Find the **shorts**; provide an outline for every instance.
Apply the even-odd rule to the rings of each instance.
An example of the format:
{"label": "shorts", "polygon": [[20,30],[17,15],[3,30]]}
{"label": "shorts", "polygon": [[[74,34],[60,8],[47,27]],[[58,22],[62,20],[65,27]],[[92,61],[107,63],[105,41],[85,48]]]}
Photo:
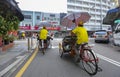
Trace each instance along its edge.
{"label": "shorts", "polygon": [[[44,43],[48,43],[47,42],[46,38],[44,41],[43,39]],[[41,42],[41,39],[38,40]]]}

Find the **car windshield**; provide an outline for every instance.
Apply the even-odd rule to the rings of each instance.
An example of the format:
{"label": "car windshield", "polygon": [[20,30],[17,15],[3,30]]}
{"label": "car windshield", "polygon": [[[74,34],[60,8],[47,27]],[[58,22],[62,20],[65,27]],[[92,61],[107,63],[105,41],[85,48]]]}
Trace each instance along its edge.
{"label": "car windshield", "polygon": [[107,33],[105,32],[95,32],[96,35],[105,35]]}

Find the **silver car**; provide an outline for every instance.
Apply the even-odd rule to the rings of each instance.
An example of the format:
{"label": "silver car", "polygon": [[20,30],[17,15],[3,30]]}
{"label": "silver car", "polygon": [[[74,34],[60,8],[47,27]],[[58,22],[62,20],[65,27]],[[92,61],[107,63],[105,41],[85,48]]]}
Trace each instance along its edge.
{"label": "silver car", "polygon": [[94,35],[94,40],[96,43],[99,42],[104,42],[109,43],[109,35],[107,31],[105,30],[99,30],[95,32]]}

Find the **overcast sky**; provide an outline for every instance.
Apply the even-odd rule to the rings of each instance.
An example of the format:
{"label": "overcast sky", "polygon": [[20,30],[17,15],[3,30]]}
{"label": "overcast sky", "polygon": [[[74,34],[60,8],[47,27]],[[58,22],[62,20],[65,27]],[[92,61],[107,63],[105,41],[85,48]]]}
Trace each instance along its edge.
{"label": "overcast sky", "polygon": [[62,12],[66,13],[67,9],[67,0],[15,0],[20,3],[18,4],[21,10],[34,11],[40,11],[45,12],[58,13],[64,13]]}

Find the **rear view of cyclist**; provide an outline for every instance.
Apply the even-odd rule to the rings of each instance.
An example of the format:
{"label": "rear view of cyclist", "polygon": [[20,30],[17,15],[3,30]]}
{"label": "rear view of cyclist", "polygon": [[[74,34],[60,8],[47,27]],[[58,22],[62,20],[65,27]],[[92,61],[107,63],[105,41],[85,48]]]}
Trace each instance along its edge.
{"label": "rear view of cyclist", "polygon": [[[44,46],[48,45],[47,44],[47,38],[48,32],[46,28],[46,26],[42,26],[44,27],[40,30],[39,36],[39,40],[41,47],[42,45],[41,41],[43,40],[45,45]],[[45,48],[46,48],[46,47],[45,46]]]}
{"label": "rear view of cyclist", "polygon": [[78,63],[80,60],[79,53],[79,49],[78,49],[82,43],[87,43],[88,41],[88,35],[87,31],[83,26],[83,22],[81,20],[78,24],[78,26],[74,29],[72,31],[72,36],[75,35],[77,36],[77,39],[75,47],[76,57]]}

